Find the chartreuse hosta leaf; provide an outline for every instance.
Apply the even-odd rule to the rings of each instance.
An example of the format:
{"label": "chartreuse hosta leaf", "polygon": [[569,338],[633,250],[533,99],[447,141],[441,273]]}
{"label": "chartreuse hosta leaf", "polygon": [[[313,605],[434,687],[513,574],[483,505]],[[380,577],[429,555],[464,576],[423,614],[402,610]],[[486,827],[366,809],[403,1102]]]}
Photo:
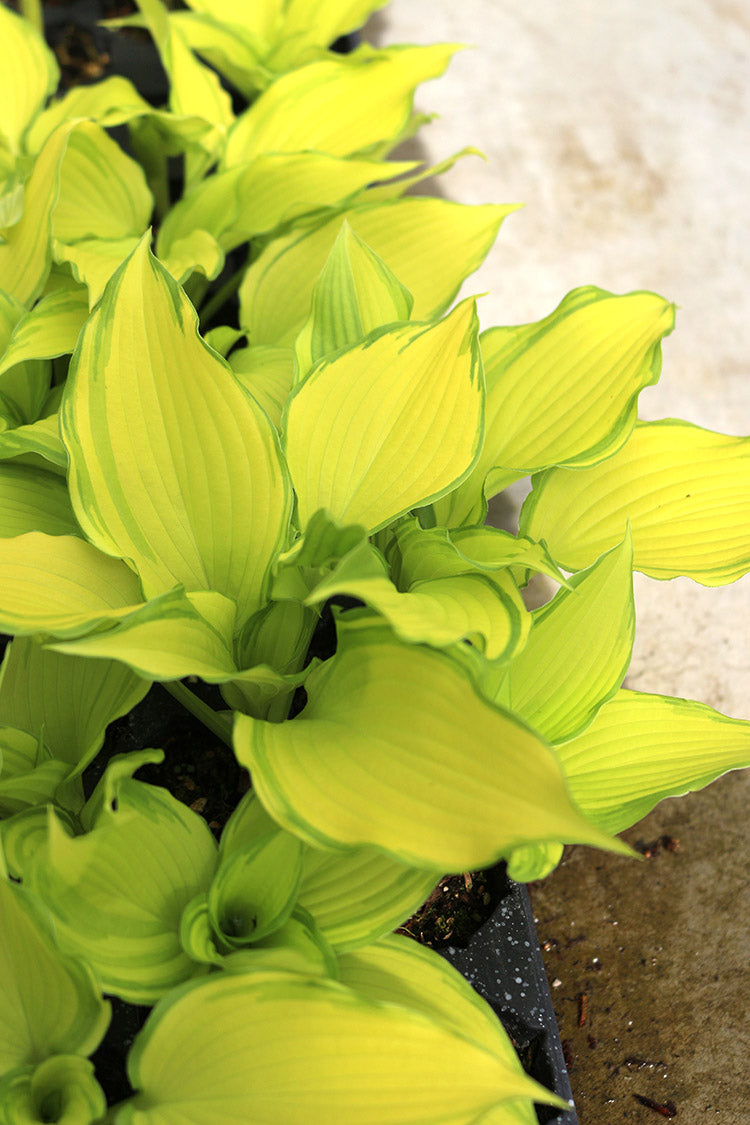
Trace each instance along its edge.
{"label": "chartreuse hosta leaf", "polygon": [[80,121],[71,135],[61,168],[59,197],[54,209],[53,230],[55,238],[62,243],[76,243],[89,238],[116,239],[132,235],[140,237],[150,218],[153,201],[140,165],[112,140],[100,125],[91,121]]}
{"label": "chartreuse hosta leaf", "polygon": [[355,345],[372,331],[390,323],[409,320],[414,298],[398,280],[382,259],[366,246],[345,220],[313,292],[310,317],[295,343],[294,349],[298,374],[301,378],[320,360],[339,349]]}
{"label": "chartreuse hosta leaf", "polygon": [[[249,101],[272,80],[273,76],[261,61],[267,47],[250,31],[235,21],[243,19],[248,8],[239,8],[235,5],[227,23],[201,11],[170,11],[169,20],[182,34],[189,47],[235,87]],[[119,26],[132,24],[134,17],[125,17],[120,20],[109,22]],[[263,5],[252,5],[253,12]]]}
{"label": "chartreuse hosta leaf", "polygon": [[240,324],[248,330],[251,344],[292,345],[308,319],[314,286],[341,229],[343,218],[414,296],[413,318],[420,320],[438,316],[449,306],[464,279],[478,268],[493,243],[503,219],[516,208],[512,205],[463,206],[440,199],[412,197],[393,201],[356,205],[317,227],[273,240],[250,267],[240,288]]}
{"label": "chartreuse hosta leaf", "polygon": [[39,532],[32,532],[9,539],[0,539],[0,628],[5,632],[16,634],[52,633],[58,636],[76,636],[89,631],[102,622],[116,621],[143,604],[140,582],[131,569],[121,560],[108,557],[77,536],[61,535],[52,536]]}
{"label": "chartreuse hosta leaf", "polygon": [[399,591],[389,578],[385,561],[369,543],[364,542],[349,552],[328,577],[319,582],[306,600],[308,604],[321,604],[338,593],[360,599],[386,619],[397,636],[406,641],[443,647],[464,639],[474,641],[490,661],[509,656],[523,641],[528,631],[528,616],[519,597],[514,599],[484,574],[468,573],[416,583],[405,592]]}
{"label": "chartreuse hosta leaf", "polygon": [[[183,911],[180,928],[180,937],[183,948],[193,960],[233,973],[275,969],[337,979],[338,971],[336,956],[309,913],[294,903],[295,884],[283,879],[284,869],[273,862],[259,871],[256,879],[246,880],[235,888],[242,894],[234,903],[227,896],[223,872],[235,873],[238,866],[246,866],[246,853],[234,852],[220,867],[208,894],[198,895]],[[275,895],[284,909],[262,934],[259,929],[265,906],[271,904],[268,883],[279,874],[283,876]],[[300,843],[288,834],[275,832],[269,839],[278,852],[279,843],[285,849],[294,844],[300,849]],[[287,874],[299,876],[299,865],[289,868]],[[278,891],[292,891],[291,897],[285,899]]]}
{"label": "chartreuse hosta leaf", "polygon": [[[340,956],[340,981],[376,1001],[396,1003],[413,1009],[473,1040],[504,1059],[510,1067],[521,1073],[521,1066],[513,1046],[502,1025],[488,1004],[446,960],[428,949],[405,937],[391,935],[359,951]],[[537,1118],[530,1099],[506,1103],[492,1114],[491,1121],[496,1125],[535,1125]],[[558,1104],[554,1096],[538,1087],[535,1100]]]}
{"label": "chartreuse hosta leaf", "polygon": [[209,12],[218,19],[236,22],[267,46],[268,54],[265,63],[277,70],[298,65],[313,55],[314,48],[327,48],[341,35],[361,28],[373,11],[384,6],[384,0],[322,0],[293,0],[288,5],[275,0],[269,0],[253,6],[252,10],[240,10],[223,0],[200,0],[190,5],[201,11]]}
{"label": "chartreuse hosta leaf", "polygon": [[124,661],[142,676],[166,681],[196,674],[206,679],[226,679],[238,673],[232,653],[232,629],[234,622],[234,605],[217,593],[188,596],[178,587],[145,603],[111,622],[115,627],[103,632],[94,632],[55,644],[55,651],[72,655]]}
{"label": "chartreuse hosta leaf", "polygon": [[89,1054],[97,1047],[109,1023],[110,1007],[101,997],[99,987],[90,968],[82,961],[72,958],[58,950],[33,898],[26,889],[9,882],[4,865],[0,864],[0,1057],[0,1076],[18,1067],[36,1065],[57,1054]]}
{"label": "chartreuse hosta leaf", "polygon": [[39,531],[52,536],[80,534],[72,509],[65,481],[59,475],[31,466],[3,462],[0,466],[0,538],[9,538],[30,532]]}
{"label": "chartreuse hosta leaf", "polygon": [[221,686],[230,705],[261,717],[276,716],[275,704],[284,712],[277,717],[284,718],[286,713],[279,698],[290,700],[295,688],[305,680],[308,670],[280,671],[266,663],[258,662],[244,668],[238,663],[232,635],[236,609],[230,600],[213,591],[186,593],[178,587],[129,610],[98,615],[113,626],[105,632],[91,632],[98,618],[91,613],[89,622],[76,622],[66,628],[55,621],[45,630],[64,637],[66,631],[71,638],[49,644],[54,651],[78,657],[122,661],[143,678],[167,682],[193,675]]}
{"label": "chartreuse hosta leaf", "polygon": [[190,8],[215,20],[243,31],[268,47],[278,39],[283,44],[294,33],[296,39],[302,38],[305,47],[312,43],[327,47],[340,35],[361,27],[370,13],[383,5],[382,0],[318,0],[311,5],[309,0],[263,0],[250,6],[239,7],[231,0],[191,0]]}
{"label": "chartreuse hosta leaf", "polygon": [[661,367],[660,341],[674,326],[674,307],[660,297],[643,291],[619,297],[591,286],[572,291],[551,315],[539,322],[516,327],[490,329],[480,338],[487,385],[486,434],[482,455],[469,480],[434,509],[439,524],[482,523],[486,510],[485,501],[515,479],[553,465],[592,465],[610,455],[624,443],[635,424],[639,391],[658,380]]}
{"label": "chartreuse hosta leaf", "polygon": [[[296,896],[297,904],[309,912],[323,935],[338,952],[357,948],[389,933],[411,915],[432,891],[441,874],[408,865],[373,848],[352,848],[341,851],[319,849],[303,844],[301,877]],[[277,825],[251,790],[243,798],[229,819],[222,834],[220,852],[222,857],[230,855],[236,850],[252,846],[272,832],[287,835],[286,830]]]}
{"label": "chartreuse hosta leaf", "polygon": [[42,899],[54,922],[59,948],[85,960],[93,969],[103,989],[133,1003],[152,1003],[176,984],[203,970],[184,953],[179,940],[180,913],[196,894],[208,888],[216,866],[216,847],[205,821],[161,788],[126,779],[117,784],[116,799],[104,802],[90,832],[72,838],[51,808],[46,826],[32,853],[27,852],[21,872],[24,884]]}
{"label": "chartreuse hosta leaf", "polygon": [[[0,375],[17,364],[29,360],[50,358],[73,352],[80,329],[88,316],[88,296],[84,286],[74,285],[70,288],[62,288],[44,297],[17,322],[0,361]],[[3,383],[0,379],[0,394]]]}
{"label": "chartreuse hosta leaf", "polygon": [[0,373],[0,433],[5,433],[36,422],[44,410],[46,402],[50,394],[51,370],[50,364],[42,360],[28,360],[18,364],[12,364],[10,368]]}
{"label": "chartreuse hosta leaf", "polygon": [[533,614],[533,624],[525,647],[500,673],[497,687],[493,686],[494,670],[489,671],[485,687],[496,701],[524,718],[552,744],[570,738],[589,723],[603,703],[621,687],[630,660],[635,629],[635,618],[632,583],[632,545],[629,533],[619,546],[611,549],[588,570],[575,575],[553,600]]}
{"label": "chartreuse hosta leaf", "polygon": [[441,651],[397,643],[388,630],[357,613],[344,625],[339,621],[339,649],[336,656],[315,670],[306,681],[308,704],[299,719],[277,725],[238,715],[234,733],[235,754],[252,772],[255,791],[275,820],[314,846],[374,845],[414,865],[456,871],[491,864],[516,846],[535,841],[578,841],[618,850],[621,846],[588,823],[569,800],[560,768],[546,744],[518,718],[488,703],[479,693],[466,667]]}
{"label": "chartreuse hosta leaf", "polygon": [[[476,333],[478,325],[473,301],[464,301],[443,320],[433,325],[418,324],[377,331],[360,344],[317,366],[290,399],[286,415],[285,453],[295,488],[300,526],[304,529],[316,511],[324,507],[341,523],[362,524],[373,532],[405,512],[451,489],[469,472],[479,451],[482,427],[483,387]],[[451,443],[444,441],[450,429]]]}
{"label": "chartreuse hosta leaf", "polygon": [[283,412],[294,382],[294,355],[292,349],[261,345],[236,349],[229,358],[230,365],[240,383],[249,390],[258,403],[262,406],[277,429],[280,429]]}
{"label": "chartreuse hosta leaf", "polygon": [[0,460],[31,456],[28,460],[41,458],[48,470],[64,477],[67,466],[67,456],[59,436],[59,427],[57,414],[53,413],[35,422],[0,432]]}
{"label": "chartreuse hosta leaf", "polygon": [[311,915],[299,906],[295,906],[288,920],[266,937],[253,944],[229,953],[220,964],[225,971],[244,974],[247,970],[276,969],[291,972],[299,972],[306,976],[319,976],[338,979],[338,965],[336,955],[316,925]]}
{"label": "chartreuse hosta leaf", "polygon": [[84,121],[77,124],[62,162],[59,197],[54,210],[52,226],[56,261],[69,261],[77,279],[88,286],[91,306],[100,298],[107,280],[133,248],[147,227],[153,207],[153,199],[140,165],[122,150],[97,123]]}
{"label": "chartreuse hosta leaf", "polygon": [[170,81],[170,109],[177,115],[194,115],[205,119],[217,127],[216,132],[206,139],[207,147],[212,148],[217,145],[225,129],[234,119],[230,95],[222,88],[217,75],[194,56],[178,26],[170,20],[167,8],[160,0],[138,0],[138,5],[159,52]]}
{"label": "chartreuse hosta leaf", "polygon": [[298,903],[310,912],[324,936],[338,952],[359,948],[389,933],[411,916],[433,890],[441,874],[402,862],[372,847],[349,848],[343,851],[331,851],[305,846],[302,879],[298,895]]}
{"label": "chartreuse hosta leaf", "polygon": [[341,158],[318,152],[262,154],[235,168],[210,176],[193,187],[168,212],[158,234],[157,251],[160,258],[169,257],[178,241],[187,237],[196,229],[208,231],[226,251],[248,239],[315,210],[337,204],[360,192],[371,183],[386,176],[397,176],[411,169],[414,162],[395,162],[386,164],[371,160]]}
{"label": "chartreuse hosta leaf", "polygon": [[226,1125],[258,1120],[274,1125],[329,1125],[333,1121],[356,1121],[362,1125],[469,1125],[481,1113],[513,1097],[545,1097],[539,1086],[497,1052],[406,1005],[376,1001],[337,982],[280,972],[255,971],[241,974],[222,974],[178,988],[157,1006],[136,1041],[128,1058],[128,1074],[136,1095],[115,1111],[114,1125],[165,1125],[179,1118],[196,1125],[215,1125],[215,1106],[220,1105]]}
{"label": "chartreuse hosta leaf", "polygon": [[528,882],[543,878],[549,874],[557,867],[563,854],[563,844],[538,844],[528,845],[515,849],[508,858],[507,870],[508,876],[518,882]]}
{"label": "chartreuse hosta leaf", "polygon": [[121,663],[66,657],[50,651],[29,638],[17,637],[7,648],[0,672],[0,721],[28,732],[42,741],[53,757],[80,772],[100,749],[108,723],[131,710],[143,697],[150,686]]}
{"label": "chartreuse hosta leaf", "polygon": [[641,819],[662,799],[700,789],[729,770],[750,766],[750,722],[729,718],[702,703],[624,690],[603,706],[593,723],[582,735],[555,748],[576,801],[589,817],[607,831],[619,832]]}
{"label": "chartreuse hosta leaf", "polygon": [[59,72],[54,56],[36,29],[27,21],[18,16],[3,5],[0,9],[0,103],[3,108],[2,126],[0,130],[14,155],[20,154],[25,132],[38,113],[47,97],[53,92],[58,82]]}
{"label": "chartreuse hosta leaf", "polygon": [[288,920],[293,909],[302,869],[302,843],[290,834],[272,831],[252,844],[224,855],[208,895],[208,909],[215,931],[229,949],[237,949],[266,937]]}
{"label": "chartreuse hosta leaf", "polygon": [[107,1108],[105,1095],[95,1078],[93,1063],[78,1055],[57,1055],[42,1062],[36,1067],[31,1066],[18,1069],[0,1080],[0,1125],[35,1125],[39,1122],[56,1121],[63,1125],[97,1125],[103,1118]]}
{"label": "chartreuse hosta leaf", "polygon": [[0,819],[11,816],[24,809],[50,802],[67,776],[70,768],[65,762],[50,758],[39,738],[25,731],[9,726],[0,726]]}
{"label": "chartreuse hosta leaf", "polygon": [[398,47],[358,53],[348,58],[336,57],[304,66],[277,79],[229,129],[222,167],[230,168],[266,152],[296,152],[311,150],[342,156],[365,152],[374,145],[394,139],[405,127],[410,117],[414,90],[419,83],[442,74],[456,49],[453,45],[438,44],[425,47]]}
{"label": "chartreuse hosta leaf", "polygon": [[213,590],[236,601],[239,625],[264,604],[271,563],[288,531],[290,492],[274,426],[220,358],[197,336],[195,311],[164,268],[150,255],[145,238],[112,280],[103,299],[87,323],[74,355],[61,410],[61,431],[70,456],[69,484],[74,507],[85,533],[101,550],[133,561],[149,598],[181,583],[190,591]]}
{"label": "chartreuse hosta leaf", "polygon": [[25,198],[23,214],[17,222],[5,231],[4,242],[0,243],[0,276],[3,290],[25,304],[36,298],[42,292],[51,264],[51,234],[52,212],[58,196],[60,168],[71,133],[76,127],[76,122],[67,121],[50,135],[37,157],[25,188]]}
{"label": "chartreuse hosta leaf", "polygon": [[304,570],[317,571],[316,580],[332,564],[341,559],[353,549],[367,540],[367,530],[360,524],[347,525],[339,523],[326,510],[319,510],[311,518],[304,532],[286,552],[278,557],[276,569],[277,577],[273,586],[274,597],[278,596],[277,587],[284,577],[286,568],[298,567]]}
{"label": "chartreuse hosta leaf", "polygon": [[746,524],[750,497],[750,437],[724,436],[676,419],[638,424],[626,445],[610,459],[586,471],[552,469],[538,477],[521,513],[521,532],[544,539],[559,564],[574,571],[590,564],[596,557],[621,539],[628,520],[632,526],[635,569],[660,580],[685,575],[704,585],[716,586],[732,582],[750,570],[750,533]]}
{"label": "chartreuse hosta leaf", "polygon": [[[305,666],[308,651],[318,617],[317,612],[294,598],[286,598],[271,602],[249,620],[237,639],[235,649],[238,667],[246,670],[232,681],[222,685],[221,691],[229,706],[262,718],[279,721],[286,719],[295,690],[306,678]],[[276,689],[270,692],[270,684],[262,680],[258,674],[264,669],[274,674]]]}
{"label": "chartreuse hosta leaf", "polygon": [[422,528],[416,519],[404,519],[396,529],[387,553],[394,580],[401,590],[425,581],[476,572],[484,573],[507,590],[507,573],[524,578],[529,571],[547,574],[561,584],[567,582],[544,545],[499,529],[488,527],[448,530],[444,528]]}
{"label": "chartreuse hosta leaf", "polygon": [[140,96],[131,81],[117,74],[88,85],[78,85],[71,88],[61,97],[54,99],[32,124],[26,138],[27,151],[37,152],[57,126],[68,120],[86,118],[96,121],[106,129],[153,112],[151,105]]}

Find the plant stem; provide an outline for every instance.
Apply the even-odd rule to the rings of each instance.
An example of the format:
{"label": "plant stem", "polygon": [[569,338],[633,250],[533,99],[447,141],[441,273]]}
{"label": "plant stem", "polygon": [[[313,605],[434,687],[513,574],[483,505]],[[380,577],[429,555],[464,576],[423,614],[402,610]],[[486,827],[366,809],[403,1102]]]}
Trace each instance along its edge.
{"label": "plant stem", "polygon": [[165,682],[161,685],[197,719],[228,746],[232,749],[232,732],[233,720],[230,713],[216,711],[205,703],[193,692],[180,682]]}
{"label": "plant stem", "polygon": [[20,0],[20,7],[21,13],[36,29],[43,37],[44,34],[44,27],[41,0]]}

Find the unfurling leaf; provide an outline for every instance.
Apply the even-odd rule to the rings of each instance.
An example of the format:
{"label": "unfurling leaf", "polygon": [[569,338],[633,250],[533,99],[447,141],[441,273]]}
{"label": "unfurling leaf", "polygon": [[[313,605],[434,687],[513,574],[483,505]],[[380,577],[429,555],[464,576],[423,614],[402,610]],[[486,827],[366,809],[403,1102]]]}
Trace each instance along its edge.
{"label": "unfurling leaf", "polygon": [[[326,508],[339,523],[361,524],[374,532],[411,508],[430,501],[456,485],[469,472],[480,449],[483,387],[476,335],[477,325],[473,301],[466,301],[439,323],[412,325],[375,332],[362,343],[317,366],[295,392],[287,407],[285,441],[287,460],[297,496],[300,525],[303,530],[318,509]],[[450,444],[444,437],[450,426]]]}

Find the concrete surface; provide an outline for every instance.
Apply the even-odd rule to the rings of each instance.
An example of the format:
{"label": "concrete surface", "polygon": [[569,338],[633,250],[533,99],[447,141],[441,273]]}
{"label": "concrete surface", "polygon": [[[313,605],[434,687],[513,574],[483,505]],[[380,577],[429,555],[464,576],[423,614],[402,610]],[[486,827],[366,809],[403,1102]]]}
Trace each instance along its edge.
{"label": "concrete surface", "polygon": [[[369,37],[380,43],[454,41],[478,45],[457,55],[446,77],[421,88],[416,107],[441,116],[422,131],[415,151],[434,162],[472,143],[487,153],[488,163],[468,157],[441,180],[440,193],[467,203],[525,201],[526,207],[508,219],[488,260],[462,292],[491,292],[479,305],[483,326],[536,320],[550,312],[569,289],[590,282],[617,292],[649,288],[678,303],[677,331],[665,343],[662,381],[640,397],[643,418],[678,416],[727,433],[750,434],[750,5],[739,0],[462,0],[395,0],[373,19]],[[578,850],[532,894],[560,1018],[582,1125],[657,1121],[664,1115],[638,1102],[632,1094],[674,1104],[684,1125],[715,1121],[729,1125],[750,1120],[750,992],[747,807],[750,777],[734,773],[697,796],[665,802],[627,836],[632,842],[670,835],[681,843],[639,864]],[[730,715],[750,718],[750,577],[723,589],[707,590],[684,578],[661,584],[636,576],[637,638],[627,686],[701,699]],[[583,993],[587,994],[585,1023],[578,1027]]]}

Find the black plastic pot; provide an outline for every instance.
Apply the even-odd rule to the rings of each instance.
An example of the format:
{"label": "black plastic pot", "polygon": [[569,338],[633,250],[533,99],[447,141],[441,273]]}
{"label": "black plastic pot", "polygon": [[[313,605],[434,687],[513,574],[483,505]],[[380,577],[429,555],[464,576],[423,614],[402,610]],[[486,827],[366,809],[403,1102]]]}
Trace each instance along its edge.
{"label": "black plastic pot", "polygon": [[460,971],[479,994],[492,1006],[514,1043],[527,1073],[572,1105],[570,1111],[562,1112],[549,1107],[537,1106],[539,1125],[578,1125],[563,1050],[533,919],[528,893],[524,885],[516,883],[507,876],[504,865],[500,865],[489,872],[491,892],[499,901],[493,914],[470,939],[465,948],[446,947],[437,951]]}
{"label": "black plastic pot", "polygon": [[[76,84],[87,84],[112,75],[118,75],[128,79],[135,85],[142,97],[155,107],[167,101],[169,89],[168,79],[157,51],[147,35],[134,31],[119,32],[100,27],[98,22],[112,14],[106,0],[73,0],[72,3],[48,3],[44,5],[45,38],[58,57],[63,73],[61,84],[63,91],[70,83],[71,73]],[[91,64],[88,75],[84,65],[87,60]],[[70,65],[66,68],[66,58],[70,58]]]}

